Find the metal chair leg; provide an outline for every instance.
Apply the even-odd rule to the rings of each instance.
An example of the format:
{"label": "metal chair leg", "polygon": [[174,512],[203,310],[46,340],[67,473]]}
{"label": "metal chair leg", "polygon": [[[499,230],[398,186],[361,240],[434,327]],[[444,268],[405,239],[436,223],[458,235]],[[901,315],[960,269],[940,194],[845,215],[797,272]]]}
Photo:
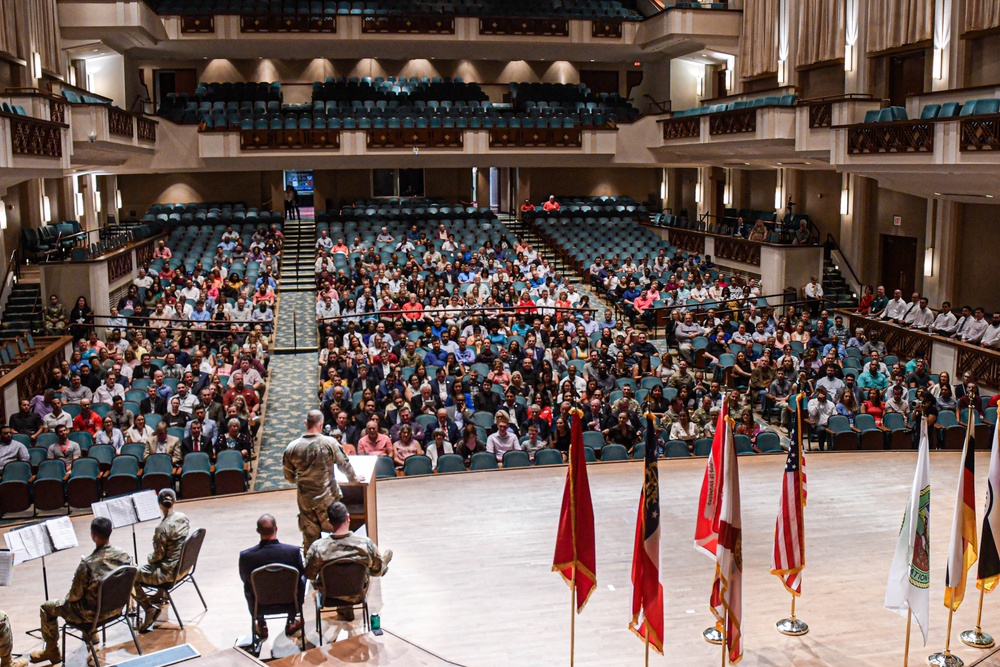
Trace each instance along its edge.
{"label": "metal chair leg", "polygon": [[298,613],[299,617],[302,621],[302,629],[300,635],[300,643],[302,651],[305,652],[306,650],[306,633],[304,621],[304,613],[302,605],[299,605]]}
{"label": "metal chair leg", "polygon": [[205,611],[207,611],[207,606],[198,586],[192,575],[189,579],[194,586]]}
{"label": "metal chair leg", "polygon": [[124,620],[130,632],[134,645],[135,645],[139,655],[143,654],[141,647],[138,642],[136,633],[128,616],[124,615]]}
{"label": "metal chair leg", "polygon": [[178,623],[180,629],[184,629],[184,625],[177,608],[169,591],[166,592],[170,607],[172,608],[177,619]]}

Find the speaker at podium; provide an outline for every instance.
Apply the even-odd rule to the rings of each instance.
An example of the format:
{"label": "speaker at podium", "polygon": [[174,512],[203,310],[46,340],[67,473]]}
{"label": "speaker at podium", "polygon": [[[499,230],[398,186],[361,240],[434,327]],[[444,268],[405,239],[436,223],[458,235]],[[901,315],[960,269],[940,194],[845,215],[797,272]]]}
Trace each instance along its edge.
{"label": "speaker at podium", "polygon": [[342,502],[346,505],[351,516],[350,528],[353,533],[363,526],[368,537],[377,544],[378,540],[375,467],[378,456],[360,455],[349,455],[348,457],[357,476],[364,481],[353,483],[349,482],[344,474],[338,468],[334,469],[336,479],[343,495]]}

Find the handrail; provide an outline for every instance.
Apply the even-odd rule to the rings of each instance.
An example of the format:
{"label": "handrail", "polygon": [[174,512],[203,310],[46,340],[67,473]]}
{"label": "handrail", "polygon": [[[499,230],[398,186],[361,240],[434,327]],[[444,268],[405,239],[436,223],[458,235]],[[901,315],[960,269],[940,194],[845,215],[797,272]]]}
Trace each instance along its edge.
{"label": "handrail", "polygon": [[20,277],[21,268],[20,266],[19,247],[15,247],[11,253],[9,258],[2,285],[0,285],[0,313],[4,310],[13,288]]}
{"label": "handrail", "polygon": [[[447,307],[431,308],[426,308],[420,311],[420,316],[429,312],[444,312],[450,314],[463,313],[470,313],[474,315],[480,315],[488,311],[497,311],[504,314],[517,316],[523,307],[517,306],[498,306],[492,307],[478,306],[473,308],[463,308],[455,309]],[[379,316],[387,314],[394,318],[401,318],[405,323],[422,324],[421,320],[409,320],[403,316],[408,312],[399,309],[382,310],[360,313],[343,314],[325,318],[317,318],[317,322],[332,322],[339,321],[349,318],[361,318],[374,315]],[[570,308],[551,306],[540,306],[534,305],[535,310],[543,309],[547,311],[561,312],[566,311],[576,313],[589,312],[593,313],[598,312],[598,308]],[[527,315],[539,316],[537,313]]]}
{"label": "handrail", "polygon": [[860,279],[854,270],[849,261],[846,254],[832,235],[828,233],[825,243],[826,246],[830,247],[831,251],[836,250],[840,256],[857,286],[858,294],[863,291],[864,284]]}
{"label": "handrail", "polygon": [[644,94],[643,97],[649,100],[651,106],[656,108],[658,113],[670,113],[672,109],[672,100],[657,101],[648,94]]}

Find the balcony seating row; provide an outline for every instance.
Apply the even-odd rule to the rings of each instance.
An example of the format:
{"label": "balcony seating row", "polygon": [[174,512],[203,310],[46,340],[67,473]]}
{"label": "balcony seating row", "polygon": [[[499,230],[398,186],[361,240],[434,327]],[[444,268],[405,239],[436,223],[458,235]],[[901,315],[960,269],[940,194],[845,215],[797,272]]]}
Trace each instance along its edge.
{"label": "balcony seating row", "polygon": [[679,117],[705,115],[741,109],[768,106],[794,106],[797,101],[797,96],[792,94],[786,94],[779,96],[768,96],[746,100],[735,101],[727,104],[718,104],[676,111],[671,116],[675,118]]}
{"label": "balcony seating row", "polygon": [[45,225],[39,228],[22,227],[22,247],[29,257],[47,257],[51,255],[67,254],[76,246],[86,243],[87,235],[82,229],[78,221],[65,221],[60,223]]}
{"label": "balcony seating row", "polygon": [[494,223],[498,220],[494,212],[487,207],[476,208],[444,203],[416,201],[399,205],[390,205],[356,202],[352,205],[342,207],[337,211],[317,211],[316,216],[317,222],[340,222],[344,223],[368,221],[393,222],[412,224],[423,221],[441,223],[447,220],[456,222],[465,220]]}
{"label": "balcony seating row", "polygon": [[537,128],[605,128],[608,121],[601,115],[586,115],[579,118],[508,118],[479,118],[424,116],[358,118],[348,117],[343,119],[290,115],[284,117],[266,118],[228,118],[224,116],[210,116],[202,119],[203,130],[264,130],[268,131],[330,129],[356,130],[379,129],[444,129]]}
{"label": "balcony seating row", "polygon": [[111,101],[86,94],[78,94],[73,91],[65,89],[61,91],[64,98],[71,104],[86,104],[111,105]]}
{"label": "balcony seating row", "polygon": [[435,15],[458,16],[481,16],[548,17],[570,19],[614,18],[639,21],[644,17],[634,9],[635,3],[616,0],[587,0],[583,2],[538,2],[534,0],[446,0],[441,2],[381,0],[377,1],[315,0],[146,0],[157,13],[163,15],[223,15],[336,16],[416,16]]}
{"label": "balcony seating row", "polygon": [[341,77],[334,79],[328,78],[322,82],[313,82],[313,101],[396,100],[403,104],[419,101],[444,100],[453,102],[462,101],[468,102],[475,101],[483,102],[490,99],[478,83],[466,83],[461,78],[421,77],[394,81],[380,77],[352,77],[346,80]]}
{"label": "balcony seating row", "polygon": [[215,224],[233,222],[237,223],[244,222],[250,225],[268,225],[283,222],[283,213],[279,211],[258,210],[254,207],[247,208],[243,203],[201,203],[153,204],[142,219],[143,222],[182,223],[200,224],[207,223]]}
{"label": "balcony seating row", "polygon": [[[1000,113],[1000,98],[987,98],[985,99],[971,100],[963,103],[955,102],[947,102],[939,104],[928,104],[923,106],[919,118],[921,120],[939,119],[980,115],[990,115]],[[865,113],[864,123],[882,123],[909,119],[905,108],[901,106],[892,106],[881,109],[870,110]]]}

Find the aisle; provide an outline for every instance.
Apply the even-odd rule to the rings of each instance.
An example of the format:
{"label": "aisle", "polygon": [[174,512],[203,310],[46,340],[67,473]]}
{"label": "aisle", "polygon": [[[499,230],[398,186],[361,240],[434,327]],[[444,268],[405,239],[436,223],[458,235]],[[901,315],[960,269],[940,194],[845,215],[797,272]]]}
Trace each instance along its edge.
{"label": "aisle", "polygon": [[271,490],[288,486],[284,481],[282,469],[282,454],[287,444],[303,432],[306,412],[317,405],[316,393],[317,389],[316,353],[311,351],[297,354],[283,354],[274,356],[270,367],[272,375],[268,393],[264,423],[264,433],[258,457],[254,491]]}

